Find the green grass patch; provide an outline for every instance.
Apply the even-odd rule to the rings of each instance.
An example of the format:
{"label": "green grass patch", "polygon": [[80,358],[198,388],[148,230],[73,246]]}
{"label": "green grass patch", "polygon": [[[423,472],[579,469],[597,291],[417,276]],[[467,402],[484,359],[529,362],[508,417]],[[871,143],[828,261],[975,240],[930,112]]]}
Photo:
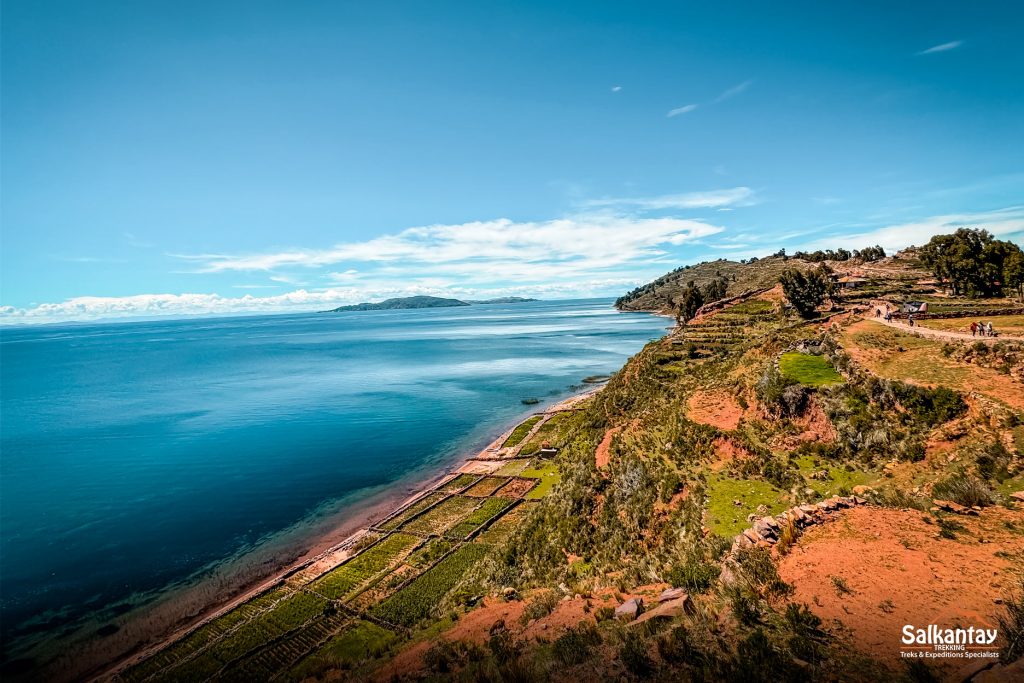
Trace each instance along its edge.
{"label": "green grass patch", "polygon": [[560,480],[560,474],[556,465],[550,462],[541,462],[535,466],[531,466],[523,471],[520,476],[524,478],[532,478],[539,479],[539,483],[524,496],[525,499],[540,499],[547,495],[551,490]]}
{"label": "green grass patch", "polygon": [[[836,463],[823,463],[816,467],[813,456],[804,456],[796,459],[800,472],[804,475],[806,486],[813,489],[822,497],[827,497],[850,491],[855,486],[866,484],[877,479],[876,475],[860,470],[847,470],[845,465]],[[828,469],[828,479],[813,479],[808,475]]]}
{"label": "green grass patch", "polygon": [[1013,429],[1012,433],[1014,446],[1018,454],[1024,455],[1024,425],[1019,425]]}
{"label": "green grass patch", "polygon": [[797,352],[790,352],[782,355],[779,360],[779,369],[782,375],[787,378],[808,386],[817,387],[825,386],[843,382],[842,377],[824,356],[805,354]]}
{"label": "green grass patch", "polygon": [[457,538],[464,538],[488,521],[506,509],[512,504],[512,500],[501,498],[487,498],[480,507],[449,531],[447,535]]}
{"label": "green grass patch", "polygon": [[425,573],[375,607],[371,612],[376,616],[390,623],[411,626],[431,615],[446,594],[455,587],[469,568],[483,557],[489,551],[490,547],[482,544],[465,544]]}
{"label": "green grass patch", "polygon": [[512,447],[520,444],[533,427],[542,419],[542,415],[536,415],[529,418],[517,426],[503,444],[502,447]]}
{"label": "green grass patch", "polygon": [[[747,516],[752,513],[757,514],[757,508],[763,504],[771,515],[784,510],[788,505],[785,492],[764,481],[749,479],[736,479],[716,474],[708,477],[707,495],[709,499],[707,510],[707,525],[717,534],[727,537],[735,536],[748,527]],[[736,505],[733,501],[739,501],[741,505]]]}
{"label": "green grass patch", "polygon": [[403,525],[402,530],[422,535],[442,534],[457,523],[474,509],[480,500],[461,496],[452,496],[424,514]]}
{"label": "green grass patch", "polygon": [[331,599],[345,599],[368,582],[396,565],[414,547],[421,541],[416,537],[399,533],[394,533],[309,584],[311,589]]}

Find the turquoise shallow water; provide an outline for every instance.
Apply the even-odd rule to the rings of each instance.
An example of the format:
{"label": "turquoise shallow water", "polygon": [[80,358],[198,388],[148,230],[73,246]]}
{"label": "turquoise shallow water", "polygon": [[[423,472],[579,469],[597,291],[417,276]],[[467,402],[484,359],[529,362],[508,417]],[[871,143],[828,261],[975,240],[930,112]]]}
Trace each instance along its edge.
{"label": "turquoise shallow water", "polygon": [[589,300],[422,310],[290,315],[3,329],[0,333],[0,620],[5,645],[26,634],[66,626],[137,594],[152,594],[303,520],[332,501],[393,482],[411,472],[452,459],[528,410],[520,401],[533,396],[547,402],[566,396],[583,377],[615,371],[648,340],[664,334],[666,320],[644,314],[615,313],[609,300]]}

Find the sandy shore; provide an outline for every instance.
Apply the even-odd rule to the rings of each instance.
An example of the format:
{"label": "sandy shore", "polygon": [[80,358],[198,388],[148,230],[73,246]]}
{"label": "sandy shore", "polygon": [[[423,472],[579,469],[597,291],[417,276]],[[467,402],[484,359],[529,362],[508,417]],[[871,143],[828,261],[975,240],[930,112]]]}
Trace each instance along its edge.
{"label": "sandy shore", "polygon": [[[93,664],[92,681],[107,681],[122,671],[249,600],[283,580],[300,572],[319,575],[335,567],[353,554],[352,549],[374,524],[415,500],[479,460],[494,460],[495,454],[517,425],[525,418],[520,417],[482,449],[452,462],[441,472],[426,473],[395,483],[351,505],[328,530],[318,534],[307,550],[298,557],[270,568],[259,577],[236,586],[227,599],[220,599],[190,617],[178,620],[179,625],[170,630],[151,635],[147,645],[127,652],[111,653],[109,644],[95,653],[100,660],[102,650],[107,650],[107,660]],[[570,409],[603,389],[603,382],[535,412],[539,414],[551,414]],[[169,610],[175,601],[173,597],[155,609],[166,605]]]}

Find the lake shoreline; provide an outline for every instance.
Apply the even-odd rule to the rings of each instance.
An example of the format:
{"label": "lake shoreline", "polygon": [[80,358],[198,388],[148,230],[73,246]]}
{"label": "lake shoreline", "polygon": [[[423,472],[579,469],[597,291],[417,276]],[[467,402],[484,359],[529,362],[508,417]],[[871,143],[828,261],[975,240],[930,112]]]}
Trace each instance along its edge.
{"label": "lake shoreline", "polygon": [[281,563],[263,575],[236,587],[227,598],[210,605],[164,634],[156,634],[148,645],[118,655],[84,674],[88,680],[106,681],[193,632],[293,575],[318,563],[322,563],[324,573],[355,554],[352,549],[374,524],[413,502],[454,476],[471,461],[500,446],[516,427],[531,414],[550,414],[569,409],[575,404],[600,393],[606,382],[576,392],[545,407],[525,412],[482,448],[464,452],[447,462],[439,474],[437,466],[424,466],[421,471],[387,485],[345,509],[344,517],[328,531],[315,536],[312,545],[296,559]]}

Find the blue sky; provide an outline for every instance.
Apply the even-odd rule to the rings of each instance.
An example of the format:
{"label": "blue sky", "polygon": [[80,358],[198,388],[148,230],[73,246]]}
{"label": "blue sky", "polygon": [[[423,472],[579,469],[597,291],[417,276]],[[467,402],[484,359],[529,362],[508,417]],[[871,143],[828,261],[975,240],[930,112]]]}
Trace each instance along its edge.
{"label": "blue sky", "polygon": [[964,223],[1019,242],[1024,230],[1024,8],[1019,2],[557,3],[67,2],[8,0],[2,15],[2,262],[0,319],[13,322],[162,314],[296,310],[417,293],[475,297],[514,294],[551,298],[617,294],[683,263],[808,247],[907,246]]}

